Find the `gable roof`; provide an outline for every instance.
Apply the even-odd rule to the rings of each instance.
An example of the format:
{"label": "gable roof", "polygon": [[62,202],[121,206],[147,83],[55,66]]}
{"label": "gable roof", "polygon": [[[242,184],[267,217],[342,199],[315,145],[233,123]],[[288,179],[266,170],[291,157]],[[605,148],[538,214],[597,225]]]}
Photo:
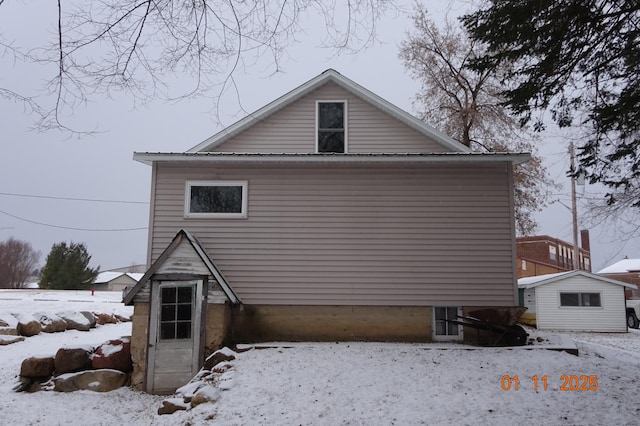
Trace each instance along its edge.
{"label": "gable roof", "polygon": [[216,266],[207,254],[197,239],[192,234],[182,228],[176,235],[171,242],[158,258],[151,266],[134,287],[124,297],[122,302],[126,305],[130,305],[134,297],[141,289],[147,281],[149,281],[162,264],[167,260],[174,251],[183,241],[187,241],[195,251],[210,273],[216,280],[230,302],[235,303],[240,303],[240,300]]}
{"label": "gable roof", "polygon": [[346,90],[384,112],[388,114],[432,140],[447,148],[452,152],[471,152],[470,148],[442,133],[405,111],[401,109],[342,75],[333,69],[329,69],[324,72],[263,107],[232,125],[226,128],[187,151],[191,153],[213,150],[235,136],[252,126],[325,84],[331,82]]}
{"label": "gable roof", "polygon": [[604,274],[623,273],[640,272],[640,259],[623,259],[597,272],[600,274]]}
{"label": "gable roof", "polygon": [[560,281],[575,276],[581,276],[608,283],[630,288],[637,288],[635,285],[623,282],[587,272],[582,270],[574,270],[565,272],[522,278],[518,279],[518,287],[525,289],[533,288],[544,285]]}

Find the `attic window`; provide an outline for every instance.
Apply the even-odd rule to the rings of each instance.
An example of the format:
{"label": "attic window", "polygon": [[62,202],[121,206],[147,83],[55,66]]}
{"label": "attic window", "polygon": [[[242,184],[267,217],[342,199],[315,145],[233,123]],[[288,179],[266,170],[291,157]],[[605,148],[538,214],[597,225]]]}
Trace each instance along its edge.
{"label": "attic window", "polygon": [[247,218],[247,181],[189,181],[186,183],[185,206],[185,218]]}
{"label": "attic window", "polygon": [[347,134],[346,127],[346,112],[347,101],[317,101],[317,153],[346,153]]}

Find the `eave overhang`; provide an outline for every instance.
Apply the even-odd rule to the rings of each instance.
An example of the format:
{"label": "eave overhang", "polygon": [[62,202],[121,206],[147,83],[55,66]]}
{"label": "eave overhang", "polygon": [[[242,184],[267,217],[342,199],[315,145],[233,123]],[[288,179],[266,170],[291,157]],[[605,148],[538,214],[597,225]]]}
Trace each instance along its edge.
{"label": "eave overhang", "polygon": [[155,163],[195,163],[200,162],[214,164],[350,164],[439,164],[502,163],[522,164],[531,158],[531,153],[464,153],[460,152],[450,153],[384,153],[362,154],[299,154],[277,153],[231,153],[209,152],[165,153],[141,152],[134,152],[133,159],[148,165]]}

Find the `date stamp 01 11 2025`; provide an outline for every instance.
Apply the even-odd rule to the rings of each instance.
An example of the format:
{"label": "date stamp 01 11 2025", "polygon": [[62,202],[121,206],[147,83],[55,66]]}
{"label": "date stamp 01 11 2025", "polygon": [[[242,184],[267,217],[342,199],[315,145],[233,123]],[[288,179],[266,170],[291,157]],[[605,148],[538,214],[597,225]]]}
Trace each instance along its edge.
{"label": "date stamp 01 11 2025", "polygon": [[[562,391],[597,391],[598,385],[597,375],[561,375],[559,390]],[[501,379],[501,388],[505,391],[516,391],[525,385],[518,376],[503,375]],[[549,387],[549,381],[547,375],[539,376],[535,375],[531,377],[531,385],[535,391],[541,390],[546,391]]]}

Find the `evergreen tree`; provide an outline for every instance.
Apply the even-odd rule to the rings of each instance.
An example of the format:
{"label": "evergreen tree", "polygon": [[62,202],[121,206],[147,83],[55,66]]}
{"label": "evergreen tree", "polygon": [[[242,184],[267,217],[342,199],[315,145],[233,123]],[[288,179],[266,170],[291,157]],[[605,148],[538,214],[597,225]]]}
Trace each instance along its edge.
{"label": "evergreen tree", "polygon": [[[585,175],[591,183],[600,182],[608,187],[607,201],[610,205],[621,203],[625,206],[640,208],[640,2],[635,0],[497,1],[484,2],[482,9],[462,18],[473,40],[485,43],[488,47],[485,55],[472,62],[476,70],[494,69],[503,63],[512,66],[504,81],[511,86],[504,93],[506,104],[526,122],[533,119],[533,113],[548,111],[560,127],[578,126],[586,134],[578,148],[579,163],[573,173]],[[538,119],[536,124],[543,126],[543,119]]]}
{"label": "evergreen tree", "polygon": [[46,263],[41,273],[40,287],[48,289],[58,289],[62,290],[87,288],[88,284],[92,283],[95,279],[99,271],[99,267],[94,269],[88,266],[91,258],[84,244],[71,242],[68,246],[66,242],[64,242],[53,245],[51,251],[47,257]]}

